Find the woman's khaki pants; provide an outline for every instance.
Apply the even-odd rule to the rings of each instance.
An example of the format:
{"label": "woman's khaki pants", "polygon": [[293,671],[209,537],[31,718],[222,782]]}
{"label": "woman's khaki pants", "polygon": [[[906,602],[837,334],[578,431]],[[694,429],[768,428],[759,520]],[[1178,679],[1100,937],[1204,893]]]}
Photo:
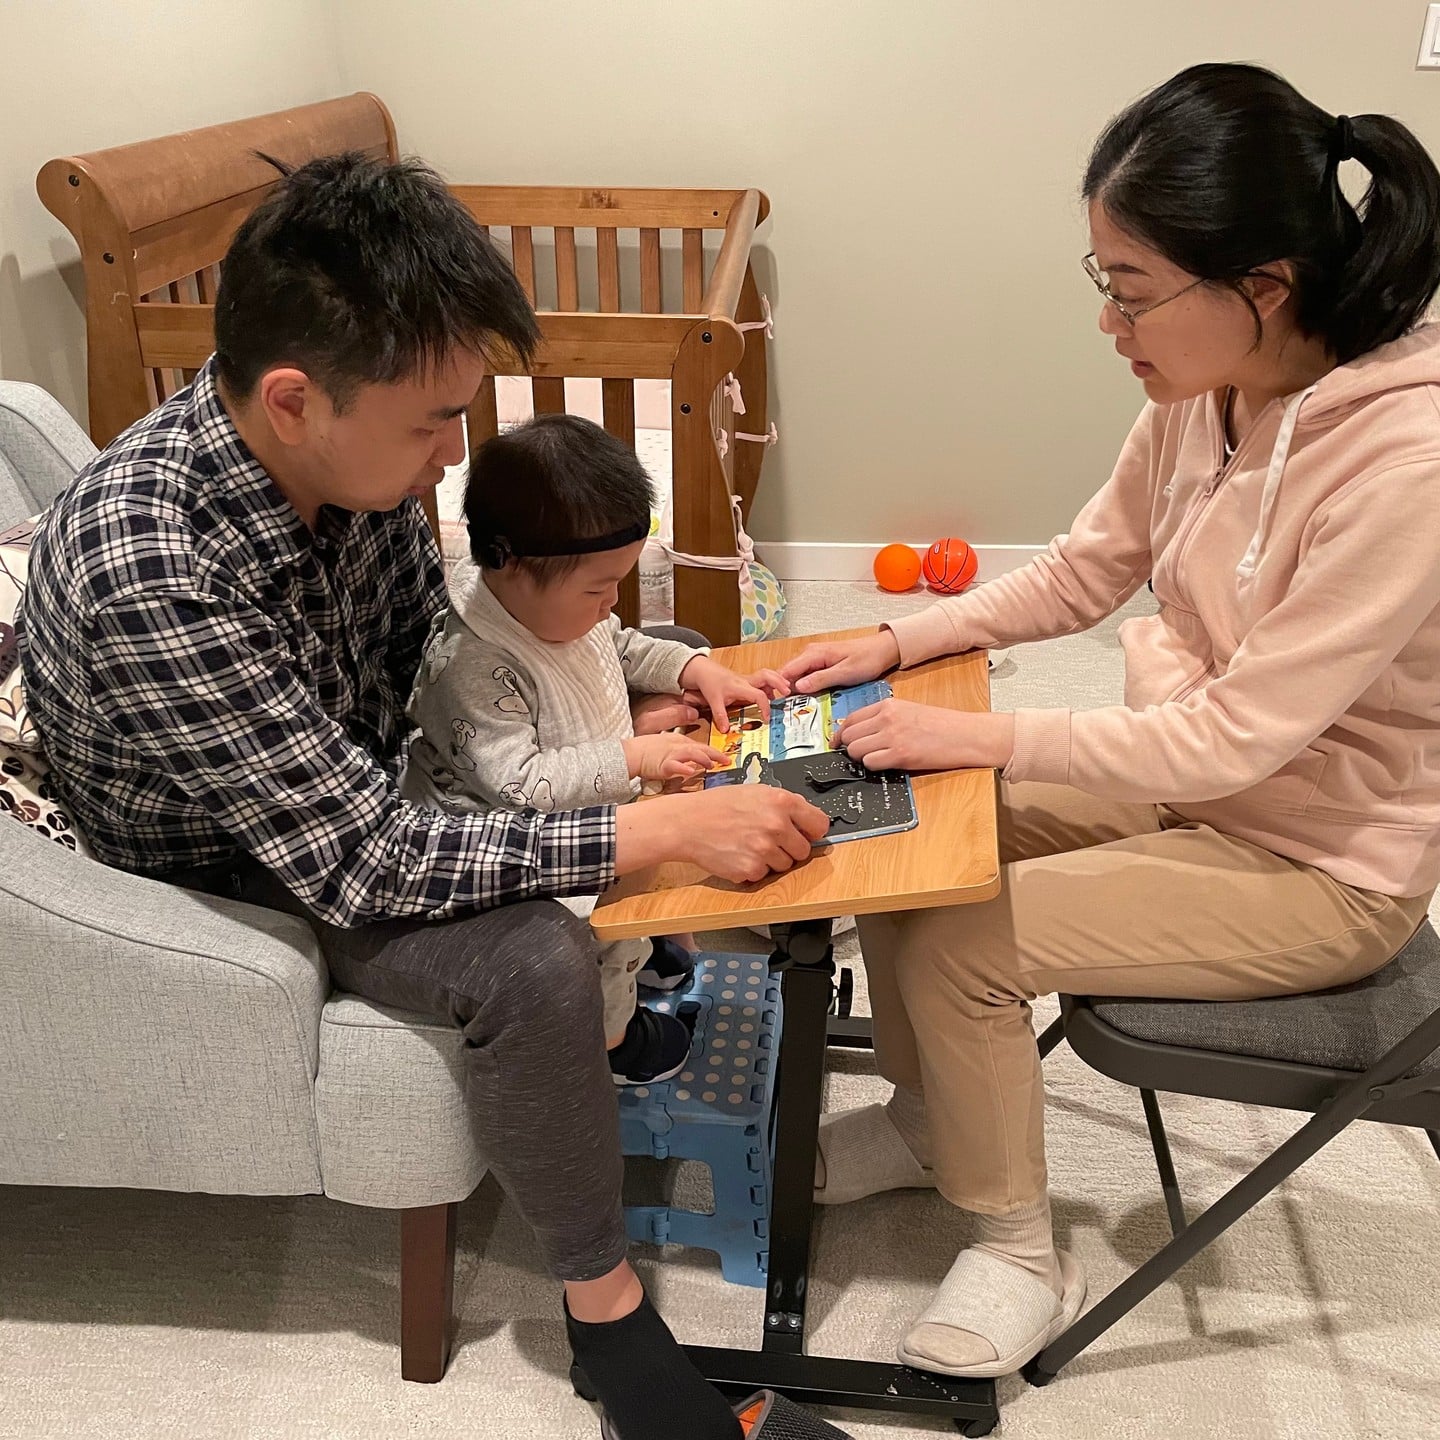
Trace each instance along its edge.
{"label": "woman's khaki pants", "polygon": [[885,1079],[924,1094],[937,1188],[953,1203],[972,1212],[1001,1213],[1040,1197],[1046,1191],[1042,1079],[1028,1001],[1047,993],[1189,999],[1245,999],[1328,988],[1365,977],[1397,954],[1424,917],[1430,896],[1400,899],[1346,886],[1313,869],[1154,806],[1104,801],[1063,785],[999,783],[998,818],[1002,892],[988,903],[863,917],[858,923],[873,1011],[876,1061]]}

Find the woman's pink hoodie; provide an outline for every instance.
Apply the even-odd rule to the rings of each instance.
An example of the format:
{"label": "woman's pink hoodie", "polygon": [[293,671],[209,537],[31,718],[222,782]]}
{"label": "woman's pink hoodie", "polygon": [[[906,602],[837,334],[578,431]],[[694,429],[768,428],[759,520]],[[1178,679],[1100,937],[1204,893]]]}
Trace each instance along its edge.
{"label": "woman's pink hoodie", "polygon": [[1344,883],[1402,897],[1428,893],[1440,880],[1440,326],[1433,323],[1333,370],[1308,390],[1270,403],[1225,463],[1219,395],[1145,409],[1124,446],[1113,476],[1049,550],[1022,568],[893,624],[904,666],[967,648],[1006,646],[1084,630],[1110,614],[1152,578],[1159,613],[1125,621],[1119,632],[1126,665],[1125,704],[1091,710],[1021,709],[1006,779],[1063,783],[1105,798],[1156,803],[1329,873]]}

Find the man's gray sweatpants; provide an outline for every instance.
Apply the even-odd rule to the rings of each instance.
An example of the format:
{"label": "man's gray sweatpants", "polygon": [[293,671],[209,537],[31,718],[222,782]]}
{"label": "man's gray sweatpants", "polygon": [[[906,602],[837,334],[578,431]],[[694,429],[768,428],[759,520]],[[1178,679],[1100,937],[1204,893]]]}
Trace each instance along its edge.
{"label": "man's gray sweatpants", "polygon": [[609,1272],[625,1257],[627,1245],[621,1202],[622,1168],[615,1094],[604,1043],[598,948],[588,924],[552,900],[524,902],[451,920],[395,919],[344,929],[316,918],[266,869],[247,858],[166,877],[171,883],[303,916],[316,931],[335,986],[372,1001],[455,1025],[464,1032],[469,1109],[477,1146],[502,1185],[537,1234],[549,1269],[559,1280],[592,1280]]}

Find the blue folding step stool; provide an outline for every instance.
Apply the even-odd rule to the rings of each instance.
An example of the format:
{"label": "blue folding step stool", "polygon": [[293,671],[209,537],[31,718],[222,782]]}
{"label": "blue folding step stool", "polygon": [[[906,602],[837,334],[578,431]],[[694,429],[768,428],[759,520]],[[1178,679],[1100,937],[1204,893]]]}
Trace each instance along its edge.
{"label": "blue folding step stool", "polygon": [[670,1206],[626,1206],[627,1226],[631,1239],[698,1247],[718,1252],[726,1281],[757,1287],[766,1286],[771,1175],[771,1116],[781,1019],[780,985],[764,955],[703,953],[697,957],[695,978],[689,989],[649,1000],[650,1008],[675,1013],[683,1005],[695,1005],[694,1043],[685,1069],[668,1082],[618,1091],[623,1154],[696,1160],[710,1168],[715,1212],[703,1214]]}

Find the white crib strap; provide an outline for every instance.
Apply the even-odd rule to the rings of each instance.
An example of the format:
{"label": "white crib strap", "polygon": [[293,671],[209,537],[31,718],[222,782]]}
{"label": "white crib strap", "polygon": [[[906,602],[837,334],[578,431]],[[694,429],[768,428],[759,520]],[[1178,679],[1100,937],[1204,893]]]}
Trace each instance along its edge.
{"label": "white crib strap", "polygon": [[762,434],[735,431],[734,438],[738,441],[744,441],[769,445],[778,443],[778,431],[775,423],[771,422],[766,433]]}
{"label": "white crib strap", "polygon": [[763,318],[758,321],[742,322],[738,323],[736,328],[742,332],[759,329],[764,331],[767,339],[773,339],[774,335],[773,317],[768,296],[762,293],[760,301]]}
{"label": "white crib strap", "polygon": [[724,393],[731,403],[734,414],[741,415],[746,413],[741,384],[733,372],[726,375],[724,383]]}

